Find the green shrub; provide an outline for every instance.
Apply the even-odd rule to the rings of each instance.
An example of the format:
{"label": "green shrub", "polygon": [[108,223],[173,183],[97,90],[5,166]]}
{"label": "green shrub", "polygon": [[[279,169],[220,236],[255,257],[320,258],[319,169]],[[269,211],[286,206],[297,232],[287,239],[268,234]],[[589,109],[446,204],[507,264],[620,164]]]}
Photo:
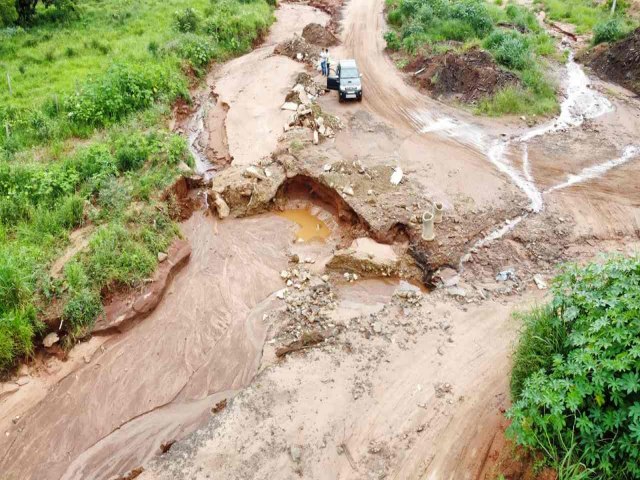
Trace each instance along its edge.
{"label": "green shrub", "polygon": [[195,9],[188,7],[183,10],[175,12],[174,15],[174,28],[178,31],[183,33],[192,32],[196,32],[200,23],[200,17]]}
{"label": "green shrub", "polygon": [[523,325],[513,357],[513,363],[510,386],[512,398],[520,398],[526,380],[533,374],[541,370],[549,370],[553,364],[553,356],[558,352],[562,352],[567,338],[567,332],[562,320],[551,306],[536,307],[526,314],[516,315]]}
{"label": "green shrub", "polygon": [[36,313],[33,307],[9,311],[0,314],[0,371],[5,371],[13,366],[17,358],[28,356],[32,354],[33,350],[33,338],[39,329],[39,325],[36,318]]}
{"label": "green shrub", "polygon": [[612,18],[598,23],[594,26],[593,33],[594,31],[593,42],[595,45],[606,42],[613,42],[623,37],[624,35],[624,28],[622,22],[617,18]]}
{"label": "green shrub", "polygon": [[169,73],[161,64],[153,68],[148,67],[144,68],[115,64],[101,77],[88,83],[78,92],[67,98],[65,102],[65,109],[68,113],[68,117],[75,123],[92,127],[108,125],[114,123],[130,113],[147,108],[163,94],[171,99],[183,94],[185,87],[184,81]]}
{"label": "green shrub", "polygon": [[531,47],[526,37],[516,32],[512,31],[496,30],[484,41],[484,47],[491,51],[498,63],[512,69],[518,70],[522,70],[531,64],[532,60],[531,53]]}
{"label": "green shrub", "polygon": [[135,285],[151,274],[155,268],[157,261],[156,257],[134,238],[131,232],[126,229],[122,224],[114,223],[99,228],[90,241],[89,249],[86,255],[86,270],[91,282],[98,287],[109,286],[114,283],[128,285]]}
{"label": "green shrub", "polygon": [[482,37],[489,33],[493,28],[493,22],[488,12],[485,2],[482,0],[460,0],[460,1],[452,3],[449,14],[453,19],[457,19],[470,26],[478,37]]}
{"label": "green shrub", "polygon": [[208,39],[195,34],[185,34],[179,41],[178,48],[178,52],[181,58],[188,60],[193,67],[197,69],[201,69],[207,65],[212,59],[215,53],[215,48],[213,43]]}
{"label": "green shrub", "polygon": [[62,227],[67,230],[75,228],[81,225],[83,221],[84,200],[79,195],[72,195],[62,200],[56,210],[56,214],[57,220]]}
{"label": "green shrub", "polygon": [[384,34],[384,39],[389,50],[396,51],[400,49],[402,45],[400,39],[396,33],[392,31],[389,31]]}
{"label": "green shrub", "polygon": [[535,15],[532,11],[515,4],[510,4],[505,9],[505,13],[510,21],[522,29],[537,33],[542,30]]}
{"label": "green shrub", "polygon": [[[553,300],[545,313],[529,315],[523,338],[516,353],[515,403],[508,415],[513,420],[509,432],[518,443],[528,448],[545,452],[552,462],[565,456],[569,447],[574,448],[575,454],[599,478],[640,478],[640,258],[613,257],[603,263],[596,263],[584,266],[567,265],[553,283]],[[537,337],[549,335],[544,341]]]}
{"label": "green shrub", "polygon": [[62,317],[69,331],[76,336],[82,336],[93,325],[95,320],[103,311],[101,300],[99,295],[88,289],[81,289],[77,291],[73,291],[64,308]]}
{"label": "green shrub", "polygon": [[21,266],[20,259],[3,248],[0,252],[0,314],[19,309],[30,298],[32,291],[28,282],[27,274]]}
{"label": "green shrub", "polygon": [[144,165],[149,155],[149,147],[145,138],[140,134],[128,134],[116,140],[115,145],[115,155],[119,171],[124,172],[133,170],[137,170]]}
{"label": "green shrub", "polygon": [[101,207],[102,211],[101,218],[105,218],[117,216],[128,206],[131,200],[131,190],[128,184],[120,181],[115,177],[109,177],[104,180],[98,193],[97,203]]}

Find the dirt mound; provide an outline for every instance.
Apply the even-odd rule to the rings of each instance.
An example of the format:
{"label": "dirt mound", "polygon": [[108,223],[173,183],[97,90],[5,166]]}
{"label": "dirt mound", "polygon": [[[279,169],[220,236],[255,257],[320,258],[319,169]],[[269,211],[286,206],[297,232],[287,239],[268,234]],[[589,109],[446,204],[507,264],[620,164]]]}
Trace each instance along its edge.
{"label": "dirt mound", "polygon": [[318,62],[320,51],[320,47],[308,43],[303,37],[296,35],[293,37],[277,45],[274,49],[275,54],[286,56],[298,61],[302,61],[314,64]]}
{"label": "dirt mound", "polygon": [[518,78],[512,73],[502,70],[494,61],[488,53],[478,49],[474,49],[462,54],[451,52],[427,58],[420,56],[406,66],[404,70],[413,74],[412,79],[419,87],[437,95],[455,96],[465,102],[472,102],[494,93],[506,85],[518,83]]}
{"label": "dirt mound", "polygon": [[328,29],[317,23],[310,23],[303,28],[302,37],[309,43],[323,47],[335,46],[340,42]]}
{"label": "dirt mound", "polygon": [[610,45],[602,45],[596,48],[586,55],[582,60],[595,71],[594,72],[604,79],[613,81],[631,90],[637,94],[640,94],[640,28],[637,28],[631,35],[622,40]]}

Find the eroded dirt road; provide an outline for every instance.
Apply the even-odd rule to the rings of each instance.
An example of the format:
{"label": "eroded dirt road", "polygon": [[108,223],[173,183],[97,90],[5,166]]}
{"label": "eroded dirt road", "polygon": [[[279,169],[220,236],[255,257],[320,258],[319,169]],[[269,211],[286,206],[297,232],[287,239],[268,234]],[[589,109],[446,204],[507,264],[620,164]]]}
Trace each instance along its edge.
{"label": "eroded dirt road", "polygon": [[[634,147],[640,133],[640,107],[624,91],[596,82],[594,91],[607,92],[612,107],[592,118],[572,107],[576,125],[547,125],[544,134],[533,135],[531,129],[476,118],[443,105],[410,88],[383,52],[383,1],[351,0],[343,11],[342,46],[331,51],[334,58],[355,57],[365,76],[363,104],[339,105],[333,94],[318,98],[321,107],[343,119],[345,129],[318,147],[318,155],[358,162],[366,169],[381,165],[401,167],[407,180],[419,186],[432,200],[442,202],[451,221],[489,211],[494,217],[475,232],[454,228],[451,234],[478,238],[518,215],[516,226],[473,250],[471,240],[459,273],[443,268],[443,287],[429,294],[399,280],[345,278],[340,271],[325,277],[325,264],[351,234],[329,209],[299,197],[288,208],[306,208],[323,221],[331,232],[324,241],[296,242],[296,225],[285,216],[269,215],[219,221],[199,210],[181,227],[193,248],[192,256],[152,315],[123,333],[95,337],[73,349],[68,362],[49,359],[42,367],[23,370],[23,386],[4,384],[0,392],[0,478],[114,479],[144,464],[143,479],[212,478],[376,478],[473,479],[481,472],[507,400],[509,354],[518,326],[511,314],[545,298],[530,280],[534,272],[548,278],[559,260],[588,258],[602,250],[627,251],[637,246],[640,221],[639,163]],[[198,115],[185,129],[195,148],[206,163],[225,156],[218,167],[255,164],[282,146],[280,135],[288,114],[279,108],[303,65],[287,58],[272,55],[273,45],[312,22],[327,23],[328,16],[307,6],[284,4],[278,9],[278,20],[264,46],[211,72]],[[326,340],[280,359],[277,349],[321,326]],[[517,278],[497,283],[495,273],[513,266]],[[161,457],[161,445],[179,440]],[[226,398],[227,407],[213,408]]]}

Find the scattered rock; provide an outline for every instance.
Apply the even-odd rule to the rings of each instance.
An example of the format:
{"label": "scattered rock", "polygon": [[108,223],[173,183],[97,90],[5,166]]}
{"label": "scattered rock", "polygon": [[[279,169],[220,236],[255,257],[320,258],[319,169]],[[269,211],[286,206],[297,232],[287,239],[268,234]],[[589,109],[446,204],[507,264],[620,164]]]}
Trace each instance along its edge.
{"label": "scattered rock", "polygon": [[243,173],[243,176],[247,178],[253,178],[261,180],[266,180],[266,176],[264,172],[264,170],[259,167],[253,165],[248,167],[247,167]]}
{"label": "scattered rock", "polygon": [[230,213],[230,208],[220,194],[216,194],[214,199],[214,203],[219,219],[223,219],[228,217]]}
{"label": "scattered rock", "polygon": [[516,280],[515,270],[513,269],[507,269],[500,272],[496,275],[496,281],[503,282],[504,282],[508,280]]}
{"label": "scattered rock", "polygon": [[350,185],[346,185],[348,186],[343,187],[342,191],[347,195],[353,196],[354,195],[354,191],[352,187]]}
{"label": "scattered rock", "polygon": [[296,445],[292,445],[290,448],[290,455],[292,459],[295,463],[299,463],[301,460],[302,451],[300,447]]}
{"label": "scattered rock", "polygon": [[457,287],[450,287],[446,289],[447,294],[451,296],[464,298],[467,294],[465,289],[460,287],[455,286]]}
{"label": "scattered rock", "polygon": [[534,275],[533,279],[536,285],[539,290],[545,290],[549,287],[548,286],[541,274],[537,274],[535,275]]}
{"label": "scattered rock", "polygon": [[157,258],[159,263],[161,263],[167,260],[168,256],[167,253],[163,252],[158,252]]}
{"label": "scattered rock", "polygon": [[49,348],[51,347],[60,340],[60,339],[57,333],[53,332],[52,332],[45,336],[43,340],[43,344],[45,348]]}

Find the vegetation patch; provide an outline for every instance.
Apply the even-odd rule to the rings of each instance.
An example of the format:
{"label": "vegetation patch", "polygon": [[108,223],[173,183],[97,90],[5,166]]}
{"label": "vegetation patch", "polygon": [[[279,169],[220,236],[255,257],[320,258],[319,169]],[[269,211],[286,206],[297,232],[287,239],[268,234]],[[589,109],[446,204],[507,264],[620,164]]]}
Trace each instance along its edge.
{"label": "vegetation patch", "polygon": [[600,1],[586,0],[535,0],[535,3],[545,10],[551,20],[569,23],[576,26],[576,34],[587,34],[593,31],[593,43],[612,42],[625,36],[637,25],[637,21],[627,15],[630,4],[629,0],[615,0],[615,5],[613,0]]}
{"label": "vegetation patch", "polygon": [[523,316],[524,329],[515,353],[511,385],[514,404],[507,416],[512,420],[509,432],[519,444],[530,449],[543,452],[551,465],[574,473],[563,478],[640,478],[640,258],[612,257],[601,263],[594,263],[586,266],[568,265],[554,281],[552,302]]}
{"label": "vegetation patch", "polygon": [[[478,113],[493,115],[528,113],[533,114],[547,114],[555,112],[558,107],[555,90],[544,74],[546,63],[545,57],[551,57],[557,54],[553,40],[540,26],[534,14],[524,7],[512,4],[503,7],[483,0],[387,0],[387,16],[392,29],[384,36],[389,50],[402,52],[410,57],[421,56],[428,58],[444,53],[453,52],[462,55],[471,49],[480,47],[491,54],[494,61],[504,69],[517,77],[517,82],[497,82],[497,90],[484,88],[481,95],[466,95],[475,100],[482,95],[482,101],[476,102]],[[498,79],[503,79],[504,75],[494,75]]]}
{"label": "vegetation patch", "polygon": [[[178,231],[175,222],[182,208],[168,189],[186,163],[193,164],[184,138],[167,132],[165,125],[172,102],[179,98],[189,101],[189,87],[210,63],[248,50],[266,31],[273,20],[272,5],[263,0],[129,0],[0,0],[0,375],[4,375],[21,359],[33,353],[35,343],[50,330],[63,331],[67,345],[87,334],[102,311],[103,300],[120,289],[134,287],[150,277],[156,267],[158,252],[165,252]],[[74,255],[59,275],[51,272],[52,262],[68,249],[72,230],[91,224],[92,228],[87,248]]]}

